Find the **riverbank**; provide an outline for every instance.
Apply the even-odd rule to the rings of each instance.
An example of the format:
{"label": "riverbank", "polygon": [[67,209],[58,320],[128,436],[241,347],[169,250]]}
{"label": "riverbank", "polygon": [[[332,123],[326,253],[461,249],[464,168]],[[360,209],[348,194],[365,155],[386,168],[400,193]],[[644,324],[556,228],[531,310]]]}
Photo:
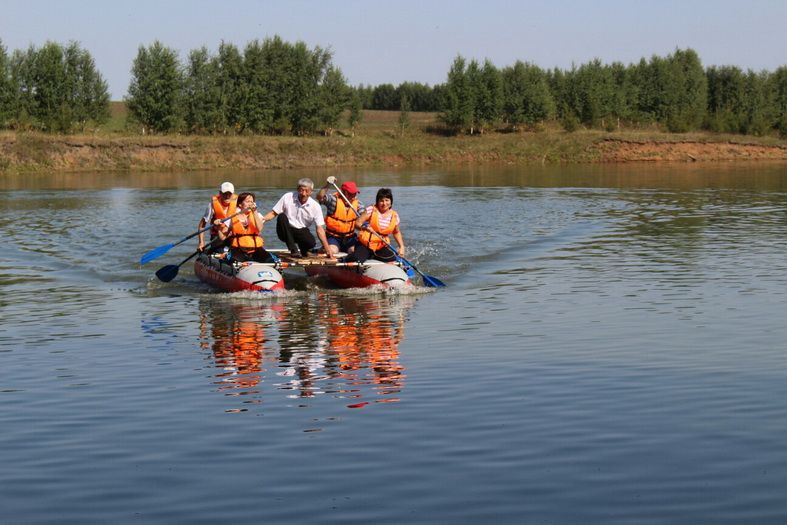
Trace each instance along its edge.
{"label": "riverbank", "polygon": [[38,172],[135,171],[172,171],[226,169],[276,169],[322,167],[423,166],[447,164],[523,163],[707,162],[717,161],[787,160],[787,141],[777,139],[705,133],[674,134],[636,130],[610,132],[585,130],[568,133],[559,129],[548,129],[536,132],[498,133],[470,136],[445,136],[434,132],[427,119],[418,121],[405,133],[397,132],[396,125],[377,118],[353,135],[342,130],[331,136],[301,137],[142,136],[119,133],[63,136],[34,133],[0,133],[0,172],[13,173]]}

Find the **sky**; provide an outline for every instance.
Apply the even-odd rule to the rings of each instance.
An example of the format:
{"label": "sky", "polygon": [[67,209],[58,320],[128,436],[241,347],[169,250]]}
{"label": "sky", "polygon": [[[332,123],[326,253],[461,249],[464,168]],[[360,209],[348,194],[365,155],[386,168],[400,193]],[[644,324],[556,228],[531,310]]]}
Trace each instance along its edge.
{"label": "sky", "polygon": [[156,40],[178,51],[184,63],[189,51],[204,46],[214,53],[222,41],[243,47],[250,41],[278,35],[287,42],[303,41],[311,48],[318,46],[333,51],[333,64],[340,68],[350,85],[398,84],[407,81],[435,84],[444,82],[454,57],[492,61],[499,69],[520,60],[546,68],[569,69],[597,58],[605,63],[620,62],[629,64],[654,55],[665,56],[677,49],[693,48],[705,65],[734,65],[745,69],[772,71],[787,63],[787,1],[777,0],[591,0],[585,1],[543,0],[313,0],[133,0],[122,2],[87,0],[4,0],[0,6],[0,40],[8,53],[53,41],[65,44],[73,40],[89,51],[108,86],[112,100],[120,100],[127,94],[131,66],[140,46],[148,46]]}

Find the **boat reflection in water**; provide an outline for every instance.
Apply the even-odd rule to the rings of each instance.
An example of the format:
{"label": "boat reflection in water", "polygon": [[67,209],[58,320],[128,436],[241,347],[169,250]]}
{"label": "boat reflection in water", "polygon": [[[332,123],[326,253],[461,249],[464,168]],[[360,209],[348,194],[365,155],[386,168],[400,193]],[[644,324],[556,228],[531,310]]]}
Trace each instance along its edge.
{"label": "boat reflection in water", "polygon": [[300,400],[299,406],[308,406],[308,399],[326,395],[341,400],[347,408],[360,408],[372,403],[398,402],[406,375],[399,358],[399,347],[409,311],[417,299],[414,295],[399,294],[355,295],[333,291],[280,299],[262,303],[245,299],[243,294],[218,294],[200,303],[201,323],[201,346],[211,352],[212,364],[219,370],[215,375],[218,391],[232,397],[242,397],[242,408],[232,407],[229,412],[247,411],[250,405],[258,404],[280,390],[288,398]]}

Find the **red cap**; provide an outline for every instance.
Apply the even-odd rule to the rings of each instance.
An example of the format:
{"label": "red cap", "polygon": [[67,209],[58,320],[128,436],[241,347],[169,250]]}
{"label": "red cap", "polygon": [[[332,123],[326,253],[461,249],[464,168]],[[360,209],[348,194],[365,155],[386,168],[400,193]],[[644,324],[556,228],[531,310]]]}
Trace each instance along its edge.
{"label": "red cap", "polygon": [[351,181],[346,181],[341,185],[341,189],[343,192],[356,194],[359,193],[358,187],[356,186],[355,182]]}

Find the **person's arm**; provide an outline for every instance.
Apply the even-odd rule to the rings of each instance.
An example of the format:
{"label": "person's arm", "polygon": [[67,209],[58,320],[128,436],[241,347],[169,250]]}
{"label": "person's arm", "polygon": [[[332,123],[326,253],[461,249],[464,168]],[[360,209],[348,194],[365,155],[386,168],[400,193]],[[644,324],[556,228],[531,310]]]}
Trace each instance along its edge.
{"label": "person's arm", "polygon": [[[218,237],[221,241],[225,241],[231,234],[231,221],[229,225],[224,221],[217,219],[214,223],[217,227],[217,233]],[[232,219],[233,221],[238,219]]]}
{"label": "person's arm", "polygon": [[397,252],[400,257],[404,257],[405,253],[405,246],[401,232],[398,225],[397,226],[393,233],[393,236],[396,241],[398,248]]}
{"label": "person's arm", "polygon": [[363,230],[364,228],[364,224],[369,220],[371,213],[372,212],[362,212],[356,221],[355,225],[356,229]]}
{"label": "person's arm", "polygon": [[329,188],[331,187],[330,183],[326,182],[326,183],[319,191],[316,199],[318,203],[322,204],[326,204],[325,199],[328,189]]}
{"label": "person's arm", "polygon": [[264,226],[264,223],[267,222],[267,221],[263,215],[262,213],[256,212],[255,214],[257,218],[258,227],[260,231],[261,232]]}
{"label": "person's arm", "polygon": [[322,226],[316,225],[316,232],[328,259],[332,260],[336,259],[328,243],[324,228]]}
{"label": "person's arm", "polygon": [[321,243],[323,250],[329,259],[334,260],[335,257],[327,241],[327,237],[325,231],[325,223],[321,207],[316,202],[312,201],[309,206],[317,235]]}
{"label": "person's arm", "polygon": [[270,211],[263,216],[266,221],[270,221],[278,215],[284,212],[284,201],[287,194],[286,194],[280,198]]}
{"label": "person's arm", "polygon": [[201,230],[205,228],[209,222],[212,217],[212,206],[209,205],[207,211],[200,220],[198,227],[199,234],[198,235],[198,250],[202,252],[205,246],[204,241],[204,234]]}
{"label": "person's arm", "polygon": [[266,221],[265,217],[260,214],[260,213],[256,211],[256,206],[248,215],[249,219],[254,225],[257,230],[261,232],[264,224]]}

